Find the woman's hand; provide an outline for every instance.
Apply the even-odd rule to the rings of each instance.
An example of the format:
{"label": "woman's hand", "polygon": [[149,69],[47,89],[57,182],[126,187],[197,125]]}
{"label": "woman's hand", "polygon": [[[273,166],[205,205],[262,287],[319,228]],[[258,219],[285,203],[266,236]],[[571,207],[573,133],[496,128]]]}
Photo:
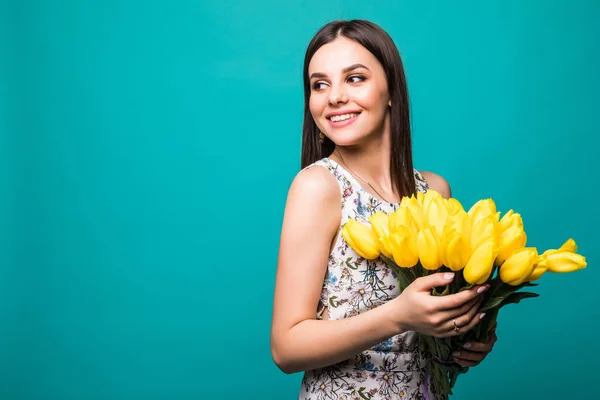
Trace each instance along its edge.
{"label": "woman's hand", "polygon": [[[451,273],[436,273],[431,275],[418,278],[414,281],[393,301],[396,312],[393,317],[402,332],[410,330],[427,335],[441,338],[454,336],[467,332],[475,326],[485,314],[478,312],[483,296],[481,296],[490,286],[477,286],[459,293],[442,296],[431,296],[431,288],[448,285],[455,275]],[[481,346],[473,344],[477,349]]]}
{"label": "woman's hand", "polygon": [[453,353],[453,357],[455,362],[462,366],[470,367],[478,365],[492,350],[497,340],[496,331],[496,326],[495,324],[490,333],[488,341],[483,343],[479,342],[469,342],[465,343],[464,348]]}

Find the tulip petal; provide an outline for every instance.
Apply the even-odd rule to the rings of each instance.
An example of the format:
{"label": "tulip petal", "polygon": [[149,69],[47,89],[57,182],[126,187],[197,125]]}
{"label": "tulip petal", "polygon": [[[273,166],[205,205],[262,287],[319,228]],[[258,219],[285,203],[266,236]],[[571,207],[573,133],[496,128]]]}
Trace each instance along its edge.
{"label": "tulip petal", "polygon": [[417,247],[419,258],[423,267],[428,270],[436,270],[441,267],[442,263],[436,238],[431,228],[427,227],[419,232],[417,238]]}
{"label": "tulip petal", "polygon": [[496,205],[492,199],[482,199],[477,202],[469,209],[468,214],[471,218],[474,225],[481,219],[486,217],[490,217],[490,216],[495,218],[496,210]]}
{"label": "tulip petal", "polygon": [[555,253],[547,256],[546,259],[548,266],[548,271],[555,273],[564,273],[573,272],[587,267],[586,258],[579,254],[568,252],[561,252],[559,253]]}
{"label": "tulip petal", "polygon": [[483,284],[488,280],[492,272],[494,259],[493,257],[494,243],[491,239],[482,243],[472,254],[463,270],[463,276],[468,283],[475,285]]}
{"label": "tulip petal", "polygon": [[389,241],[390,239],[390,246],[395,263],[400,267],[405,268],[409,268],[415,266],[418,262],[418,253],[414,237],[407,235],[402,235],[398,233],[390,234]]}
{"label": "tulip petal", "polygon": [[536,248],[531,247],[529,248],[525,248],[517,251],[504,262],[500,268],[499,273],[500,279],[504,282],[510,285],[515,286],[519,285],[527,280],[529,276],[534,272],[535,264],[538,258],[538,253]]}
{"label": "tulip petal", "polygon": [[353,219],[349,219],[342,228],[342,235],[350,247],[358,253],[362,257],[366,259],[376,259],[380,254],[378,238],[374,230],[370,227]]}
{"label": "tulip petal", "polygon": [[446,255],[447,262],[446,266],[454,271],[458,271],[464,268],[469,260],[471,253],[469,244],[467,240],[463,235],[456,234],[449,244],[447,250],[447,257]]}

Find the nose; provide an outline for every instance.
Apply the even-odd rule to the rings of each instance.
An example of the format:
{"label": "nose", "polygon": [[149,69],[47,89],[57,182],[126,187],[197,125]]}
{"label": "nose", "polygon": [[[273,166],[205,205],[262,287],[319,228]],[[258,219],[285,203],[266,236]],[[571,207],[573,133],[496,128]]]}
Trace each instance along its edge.
{"label": "nose", "polygon": [[342,85],[332,85],[329,95],[329,103],[332,105],[336,105],[346,103],[348,100],[347,95]]}

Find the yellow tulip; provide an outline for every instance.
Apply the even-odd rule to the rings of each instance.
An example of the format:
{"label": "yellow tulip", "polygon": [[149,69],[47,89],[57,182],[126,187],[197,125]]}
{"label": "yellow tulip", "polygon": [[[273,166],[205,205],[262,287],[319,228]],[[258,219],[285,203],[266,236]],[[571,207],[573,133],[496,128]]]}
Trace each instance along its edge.
{"label": "yellow tulip", "polygon": [[540,256],[544,258],[548,255],[553,254],[560,252],[568,252],[575,253],[577,250],[577,245],[575,241],[571,238],[568,239],[568,240],[564,242],[562,246],[558,249],[550,249],[545,251],[545,252]]}
{"label": "yellow tulip", "polygon": [[409,228],[410,232],[416,237],[417,233],[417,228],[413,217],[408,207],[401,207],[394,212],[389,215],[388,223],[389,233],[395,233],[402,227]]}
{"label": "yellow tulip", "polygon": [[468,283],[475,285],[483,284],[488,280],[492,272],[494,259],[493,255],[494,247],[494,240],[489,240],[484,242],[478,247],[475,250],[470,257],[463,270],[463,276]]}
{"label": "yellow tulip", "polygon": [[448,208],[451,215],[454,215],[464,211],[464,209],[462,205],[457,199],[453,198],[449,198],[447,201],[448,205]]}
{"label": "yellow tulip", "polygon": [[428,226],[432,228],[438,239],[441,239],[444,227],[445,227],[449,216],[449,212],[447,206],[442,197],[430,196],[430,200],[431,199],[425,209],[426,217],[426,222]]}
{"label": "yellow tulip", "polygon": [[531,247],[519,250],[509,257],[501,266],[499,272],[500,279],[504,282],[510,285],[515,286],[519,285],[527,280],[533,272],[535,268],[535,263],[538,258],[537,248]]}
{"label": "yellow tulip", "polygon": [[[470,240],[472,248],[476,248],[485,241],[496,240],[496,236],[495,227],[496,223],[493,215],[491,214],[487,216],[480,218],[477,222],[473,222]],[[473,218],[471,215],[471,221]]]}
{"label": "yellow tulip", "polygon": [[471,255],[471,250],[468,239],[463,235],[459,234],[455,234],[453,238],[450,241],[445,251],[446,255],[446,261],[445,265],[449,268],[454,271],[458,271],[464,268],[468,261]]}
{"label": "yellow tulip", "polygon": [[418,231],[424,228],[426,223],[425,214],[421,203],[417,199],[417,198],[413,196],[409,198],[408,197],[400,203],[400,208],[404,207],[408,208],[411,213],[414,222]]}
{"label": "yellow tulip", "polygon": [[488,217],[492,217],[496,220],[496,205],[492,199],[482,199],[477,202],[469,209],[468,214],[471,218],[473,225],[474,225],[481,219]]}
{"label": "yellow tulip", "polygon": [[558,249],[559,251],[570,252],[575,253],[577,250],[577,245],[575,241],[571,238],[570,238]]}
{"label": "yellow tulip", "polygon": [[400,267],[407,268],[415,266],[419,260],[415,237],[410,235],[404,235],[400,233],[394,233],[389,236],[389,243],[395,263]]}
{"label": "yellow tulip", "polygon": [[426,213],[427,209],[432,201],[442,201],[444,200],[440,193],[432,189],[430,189],[426,191],[426,192],[422,197],[422,208]]}
{"label": "yellow tulip", "polygon": [[501,265],[513,254],[517,251],[525,247],[527,239],[526,235],[522,228],[517,225],[513,225],[500,234],[498,241],[498,254],[496,260],[496,265]]}
{"label": "yellow tulip", "polygon": [[547,256],[545,258],[548,265],[548,271],[556,273],[564,273],[573,272],[582,269],[586,268],[587,265],[586,258],[579,254],[568,252],[560,252],[558,253],[554,253]]}
{"label": "yellow tulip", "polygon": [[376,259],[380,254],[379,241],[377,235],[374,230],[370,227],[353,219],[349,219],[342,228],[342,235],[351,248],[355,250],[360,256],[366,259]]}
{"label": "yellow tulip", "polygon": [[523,229],[523,223],[522,218],[520,214],[516,213],[511,209],[500,219],[497,225],[497,231],[499,236],[502,232],[506,231],[510,226],[516,226]]}
{"label": "yellow tulip", "polygon": [[470,239],[471,231],[470,220],[466,212],[463,210],[449,217],[440,242],[440,251],[442,263],[451,269],[457,271],[463,268],[471,255],[471,250]]}
{"label": "yellow tulip", "polygon": [[449,218],[448,223],[452,228],[462,235],[464,235],[470,242],[472,230],[470,217],[468,215],[464,210],[462,210],[453,215]]}
{"label": "yellow tulip", "polygon": [[393,254],[390,240],[390,236],[386,236],[388,237],[382,237],[378,239],[379,241],[379,247],[381,254],[390,259],[393,258]]}
{"label": "yellow tulip", "polygon": [[419,258],[423,267],[428,270],[436,270],[442,266],[438,243],[432,228],[428,227],[418,232],[417,241],[416,241]]}
{"label": "yellow tulip", "polygon": [[389,241],[385,240],[389,235],[388,220],[388,214],[381,212],[376,212],[369,216],[368,219],[372,228],[375,232],[378,239],[380,251],[387,257],[389,258],[392,256],[391,251],[389,247]]}
{"label": "yellow tulip", "polygon": [[537,280],[547,271],[548,267],[547,263],[548,262],[544,261],[540,263],[536,265],[535,264],[533,271],[525,281],[529,282]]}
{"label": "yellow tulip", "polygon": [[379,238],[386,237],[389,235],[388,220],[388,215],[383,212],[374,212],[368,219],[373,229]]}

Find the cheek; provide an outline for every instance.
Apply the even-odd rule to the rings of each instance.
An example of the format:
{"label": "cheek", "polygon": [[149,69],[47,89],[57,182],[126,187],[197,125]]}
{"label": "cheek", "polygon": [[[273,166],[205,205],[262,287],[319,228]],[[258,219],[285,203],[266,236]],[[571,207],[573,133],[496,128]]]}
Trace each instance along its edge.
{"label": "cheek", "polygon": [[383,88],[374,87],[364,87],[356,88],[356,91],[353,96],[356,102],[364,108],[374,111],[387,107],[388,95],[386,90],[380,90]]}
{"label": "cheek", "polygon": [[318,118],[323,112],[324,104],[322,97],[324,96],[312,95],[311,96],[309,100],[309,107],[310,111],[314,118]]}

